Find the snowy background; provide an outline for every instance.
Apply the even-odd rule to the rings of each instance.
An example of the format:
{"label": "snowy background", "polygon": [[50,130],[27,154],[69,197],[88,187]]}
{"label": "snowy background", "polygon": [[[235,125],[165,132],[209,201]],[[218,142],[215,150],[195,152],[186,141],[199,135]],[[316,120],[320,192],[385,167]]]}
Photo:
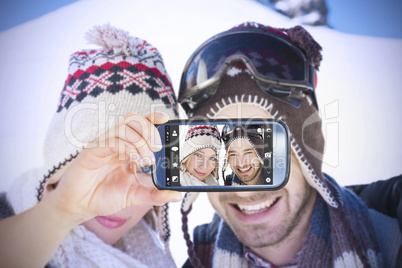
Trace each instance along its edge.
{"label": "snowy background", "polygon": [[[1,85],[0,128],[0,191],[6,190],[14,178],[25,171],[43,165],[42,151],[43,141],[50,120],[55,111],[61,90],[67,75],[68,55],[78,50],[94,47],[85,43],[84,33],[95,25],[110,23],[148,41],[159,49],[164,59],[166,67],[177,91],[184,64],[192,52],[204,41],[213,35],[245,21],[255,21],[276,27],[292,27],[298,22],[276,12],[255,0],[212,0],[196,1],[174,0],[167,1],[157,0],[140,1],[118,0],[87,0],[73,3],[13,28],[0,32],[0,81]],[[402,148],[401,103],[402,39],[370,36],[344,33],[325,26],[304,26],[322,46],[324,59],[318,77],[317,96],[320,108],[327,145],[323,169],[342,184],[356,184],[385,179],[402,173]],[[171,248],[177,263],[180,267],[187,257],[185,244],[181,235],[179,205],[174,203],[171,207],[171,217],[173,236]],[[212,216],[212,210],[206,197],[202,195],[196,202],[194,210],[203,212],[190,214],[190,230],[195,225],[209,221]],[[401,24],[399,20],[396,26],[400,32]]]}

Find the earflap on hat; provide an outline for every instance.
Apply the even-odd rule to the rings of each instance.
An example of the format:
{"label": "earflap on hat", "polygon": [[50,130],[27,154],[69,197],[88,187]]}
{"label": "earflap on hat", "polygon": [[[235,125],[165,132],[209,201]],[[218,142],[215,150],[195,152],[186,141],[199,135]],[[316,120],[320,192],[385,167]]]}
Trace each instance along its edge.
{"label": "earflap on hat", "polygon": [[181,204],[182,224],[183,237],[185,239],[188,250],[188,254],[190,261],[194,267],[202,267],[201,263],[197,256],[196,255],[194,248],[193,242],[191,240],[188,228],[188,216],[192,209],[192,205],[199,195],[199,192],[187,192],[184,196]]}

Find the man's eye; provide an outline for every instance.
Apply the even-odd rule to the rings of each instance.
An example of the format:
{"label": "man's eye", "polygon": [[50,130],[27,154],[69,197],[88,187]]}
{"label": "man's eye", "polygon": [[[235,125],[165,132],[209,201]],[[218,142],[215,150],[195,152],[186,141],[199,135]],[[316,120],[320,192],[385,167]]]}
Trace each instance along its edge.
{"label": "man's eye", "polygon": [[152,166],[144,166],[140,168],[140,171],[143,173],[150,174],[151,172]]}

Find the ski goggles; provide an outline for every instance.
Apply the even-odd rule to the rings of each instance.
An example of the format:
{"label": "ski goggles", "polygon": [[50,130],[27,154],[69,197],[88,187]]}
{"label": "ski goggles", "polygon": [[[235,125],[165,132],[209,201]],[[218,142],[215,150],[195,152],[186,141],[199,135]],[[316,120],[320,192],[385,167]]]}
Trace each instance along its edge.
{"label": "ski goggles", "polygon": [[191,115],[200,105],[211,99],[216,94],[221,78],[234,66],[247,68],[256,81],[261,90],[278,99],[286,102],[294,107],[300,107],[303,94],[309,94],[314,105],[318,109],[314,91],[315,85],[315,72],[313,63],[306,58],[305,54],[285,37],[273,32],[248,28],[220,34],[207,41],[196,50],[187,62],[182,75],[179,92],[179,101],[186,112]]}
{"label": "ski goggles", "polygon": [[234,132],[243,130],[246,132],[247,136],[256,139],[263,139],[262,132],[262,127],[259,125],[254,124],[250,124],[248,125],[225,125],[222,130],[221,139],[225,142],[226,142],[232,137]]}

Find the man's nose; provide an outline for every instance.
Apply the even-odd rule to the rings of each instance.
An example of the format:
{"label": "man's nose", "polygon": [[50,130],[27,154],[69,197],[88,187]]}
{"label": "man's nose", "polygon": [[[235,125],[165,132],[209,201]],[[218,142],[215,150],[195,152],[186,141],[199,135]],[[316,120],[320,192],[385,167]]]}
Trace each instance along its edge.
{"label": "man's nose", "polygon": [[248,165],[248,158],[246,156],[243,156],[239,157],[238,167],[239,165],[240,167]]}
{"label": "man's nose", "polygon": [[245,198],[250,196],[256,193],[254,192],[246,192],[241,191],[237,192],[234,192],[234,194],[239,195],[237,196]]}

